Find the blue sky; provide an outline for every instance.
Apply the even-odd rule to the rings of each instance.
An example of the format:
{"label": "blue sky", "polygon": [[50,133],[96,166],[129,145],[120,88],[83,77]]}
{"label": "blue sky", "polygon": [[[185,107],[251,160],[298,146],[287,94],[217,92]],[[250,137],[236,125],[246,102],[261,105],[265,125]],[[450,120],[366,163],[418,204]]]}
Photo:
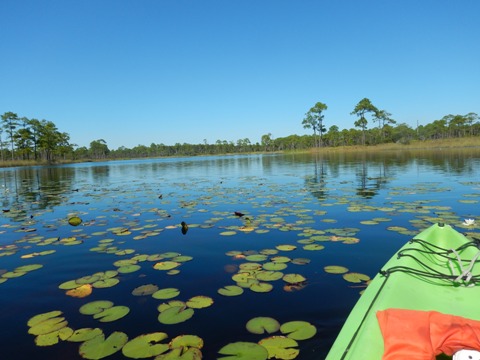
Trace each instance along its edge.
{"label": "blue sky", "polygon": [[262,135],[271,133],[273,138],[311,133],[300,124],[305,114],[318,100],[329,106],[324,119],[326,127],[352,128],[356,118],[349,114],[362,98],[368,97],[377,108],[388,110],[398,122],[414,126],[430,122],[449,114],[480,113],[480,0],[337,0],[81,0],[0,0],[0,7],[0,113],[11,111],[25,117],[50,120],[61,130],[70,134],[72,143],[88,147],[91,140],[104,139],[111,149],[156,143],[213,143],[217,140],[234,141],[247,138],[253,143],[260,141]]}

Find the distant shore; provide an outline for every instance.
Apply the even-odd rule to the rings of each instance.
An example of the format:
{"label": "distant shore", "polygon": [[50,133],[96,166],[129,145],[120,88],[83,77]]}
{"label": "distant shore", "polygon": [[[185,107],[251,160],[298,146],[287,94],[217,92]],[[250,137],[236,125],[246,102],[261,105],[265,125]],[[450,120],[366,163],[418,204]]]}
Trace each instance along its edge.
{"label": "distant shore", "polygon": [[[290,153],[294,152],[303,153],[369,153],[394,151],[399,152],[422,151],[435,151],[461,149],[471,149],[480,150],[480,136],[475,137],[428,140],[424,141],[418,140],[413,140],[408,144],[391,143],[385,144],[360,146],[356,145],[352,146],[324,147],[312,148],[307,150],[289,151],[283,151],[285,153]],[[0,168],[11,167],[36,166],[49,165],[56,165],[105,161],[126,160],[129,159],[107,159],[97,160],[82,159],[77,161],[73,160],[57,160],[53,163],[49,163],[31,160],[12,160],[0,161]],[[283,153],[280,150],[275,153]],[[256,152],[260,154],[265,152]],[[242,155],[247,153],[238,153]]]}
{"label": "distant shore", "polygon": [[433,151],[453,149],[461,149],[478,148],[480,151],[480,137],[470,137],[466,138],[453,138],[447,139],[427,140],[423,141],[419,140],[413,140],[408,144],[391,143],[375,145],[355,146],[323,147],[310,149],[311,152],[367,152],[390,151],[409,151],[424,150]]}

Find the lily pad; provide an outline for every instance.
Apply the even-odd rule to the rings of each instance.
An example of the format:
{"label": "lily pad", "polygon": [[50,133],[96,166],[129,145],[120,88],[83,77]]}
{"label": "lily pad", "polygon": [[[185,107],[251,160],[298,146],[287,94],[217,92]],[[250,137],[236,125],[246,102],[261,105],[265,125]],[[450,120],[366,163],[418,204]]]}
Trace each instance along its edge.
{"label": "lily pad", "polygon": [[248,331],[254,334],[262,334],[266,333],[270,334],[275,332],[280,329],[280,323],[273,318],[269,317],[257,317],[252,319],[247,322],[246,327]]}
{"label": "lily pad", "polygon": [[218,292],[219,294],[225,296],[236,296],[241,295],[244,291],[242,287],[234,285],[228,285],[218,290]]}
{"label": "lily pad", "polygon": [[101,322],[112,322],[124,317],[130,312],[129,308],[125,306],[113,306],[113,307],[106,309],[99,313],[95,313],[93,317]]}
{"label": "lily pad", "polygon": [[246,342],[237,342],[226,345],[219,350],[219,354],[228,356],[224,357],[220,357],[216,360],[266,360],[269,356],[268,350],[264,347],[256,343]]}
{"label": "lily pad", "polygon": [[143,285],[136,288],[132,291],[132,295],[136,296],[140,296],[151,295],[155,293],[158,289],[158,286],[153,284],[146,284],[148,285]]}
{"label": "lily pad", "polygon": [[136,359],[143,358],[147,358],[159,355],[169,350],[169,345],[159,342],[168,338],[168,334],[161,332],[156,332],[148,334],[141,335],[131,340],[124,345],[122,349],[122,353],[127,357]]}
{"label": "lily pad", "polygon": [[289,244],[285,245],[280,245],[276,246],[276,249],[283,251],[292,251],[296,249],[296,246],[292,245],[288,245]]}
{"label": "lily pad", "polygon": [[119,283],[119,279],[115,278],[110,278],[108,279],[100,280],[93,283],[92,286],[95,288],[107,288],[112,287],[118,284]]}
{"label": "lily pad", "polygon": [[284,281],[288,283],[293,284],[300,283],[306,281],[306,278],[300,274],[286,274],[283,278]]}
{"label": "lily pad", "polygon": [[197,296],[190,298],[186,303],[187,306],[191,308],[197,309],[204,308],[211,306],[214,302],[212,298],[205,296]]}
{"label": "lily pad", "polygon": [[186,321],[192,317],[195,311],[191,308],[187,308],[184,306],[175,306],[160,312],[158,317],[158,321],[163,324],[175,324],[180,323]]}
{"label": "lily pad", "polygon": [[174,288],[166,288],[158,290],[152,294],[152,297],[156,299],[170,299],[175,297],[179,295],[180,293],[180,291],[178,289]]}
{"label": "lily pad", "polygon": [[65,293],[69,296],[79,298],[83,298],[89,296],[92,292],[92,285],[88,284],[84,284],[86,285],[82,285],[74,289],[69,290]]}
{"label": "lily pad", "polygon": [[50,318],[39,323],[29,328],[28,334],[37,335],[47,334],[61,329],[67,326],[68,324],[64,317],[53,317],[55,318]]}
{"label": "lily pad", "polygon": [[175,268],[182,264],[181,263],[173,261],[166,261],[162,262],[159,262],[154,265],[153,268],[157,270],[170,270]]}
{"label": "lily pad", "polygon": [[27,325],[30,327],[32,327],[39,324],[44,321],[52,318],[56,318],[63,314],[62,313],[62,312],[58,310],[54,310],[46,313],[39,314],[34,316],[28,320]]}
{"label": "lily pad", "polygon": [[181,335],[173,339],[170,343],[170,347],[173,348],[188,348],[193,347],[198,349],[202,349],[204,344],[203,339],[195,335]]}
{"label": "lily pad", "polygon": [[340,274],[347,273],[349,269],[343,266],[330,265],[324,267],[324,271],[328,273],[335,274]]}
{"label": "lily pad", "polygon": [[105,335],[103,334],[97,336],[81,344],[79,349],[79,353],[83,358],[95,360],[102,359],[118,352],[128,341],[128,337],[125,333],[121,332],[113,332],[109,337],[105,339]]}
{"label": "lily pad", "polygon": [[64,327],[60,329],[46,334],[44,334],[38,335],[35,339],[35,344],[38,346],[49,346],[57,344],[60,340],[65,340],[69,338],[73,333],[72,329],[68,327]]}
{"label": "lily pad", "polygon": [[102,329],[98,328],[82,328],[74,331],[73,333],[67,340],[71,342],[83,342],[92,339],[97,336],[103,334],[103,333]]}
{"label": "lily pad", "polygon": [[81,314],[88,315],[93,315],[101,312],[105,310],[106,309],[113,307],[114,303],[110,301],[106,300],[98,300],[96,301],[90,302],[80,307],[79,311]]}
{"label": "lily pad", "polygon": [[304,340],[312,338],[316,334],[317,330],[316,327],[309,323],[304,321],[291,321],[281,325],[280,330],[283,334],[287,334],[287,338],[288,337],[295,340]]}
{"label": "lily pad", "polygon": [[359,273],[347,273],[343,275],[343,278],[347,281],[353,283],[360,283],[363,281],[369,281],[370,279],[370,277],[368,275]]}
{"label": "lily pad", "polygon": [[81,218],[77,216],[73,216],[68,219],[68,223],[72,226],[77,226],[81,224],[82,223],[82,219]]}
{"label": "lily pad", "polygon": [[281,272],[272,271],[268,271],[264,270],[266,271],[261,271],[256,274],[256,279],[260,280],[261,281],[274,281],[278,280],[282,278],[284,274]]}
{"label": "lily pad", "polygon": [[263,293],[272,291],[273,287],[274,286],[269,283],[257,282],[259,283],[255,283],[250,286],[250,290],[254,291],[255,292]]}
{"label": "lily pad", "polygon": [[299,353],[299,349],[293,348],[299,345],[294,339],[282,336],[273,336],[259,341],[259,344],[267,349],[269,358],[284,359],[293,359],[297,357]]}

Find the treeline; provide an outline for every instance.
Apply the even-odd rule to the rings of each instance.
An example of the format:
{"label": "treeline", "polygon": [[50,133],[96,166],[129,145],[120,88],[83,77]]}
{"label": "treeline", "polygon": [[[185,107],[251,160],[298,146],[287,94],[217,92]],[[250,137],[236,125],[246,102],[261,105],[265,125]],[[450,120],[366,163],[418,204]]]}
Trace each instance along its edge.
{"label": "treeline", "polygon": [[[374,145],[386,143],[396,143],[407,144],[414,140],[456,138],[480,136],[480,117],[474,112],[463,115],[448,115],[425,125],[419,125],[415,129],[404,123],[397,123],[386,110],[380,110],[365,98],[358,103],[351,114],[359,118],[354,124],[354,128],[341,130],[337,125],[325,126],[324,112],[328,109],[325,104],[318,102],[306,113],[302,123],[304,128],[313,129],[313,135],[293,135],[273,139],[271,132],[263,135],[259,142],[252,143],[247,137],[236,141],[218,140],[213,144],[205,143],[199,144],[177,143],[173,145],[158,144],[140,145],[130,148],[122,146],[116,149],[110,149],[104,139],[93,140],[88,147],[69,143],[70,135],[57,129],[52,121],[23,118],[12,112],[6,112],[1,117],[2,123],[0,127],[0,157],[2,162],[21,160],[52,162],[60,160],[67,161],[158,157],[255,152],[271,152],[289,150],[300,150],[315,147],[332,147],[362,145]],[[374,127],[369,128],[370,121]]]}

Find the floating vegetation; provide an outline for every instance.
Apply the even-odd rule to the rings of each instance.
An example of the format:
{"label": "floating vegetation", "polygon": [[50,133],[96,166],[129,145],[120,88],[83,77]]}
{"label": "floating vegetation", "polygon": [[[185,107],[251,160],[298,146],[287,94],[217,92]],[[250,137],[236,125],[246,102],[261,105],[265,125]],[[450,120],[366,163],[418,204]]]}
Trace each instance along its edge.
{"label": "floating vegetation", "polygon": [[260,359],[265,360],[270,358],[283,359],[293,359],[297,357],[300,352],[297,341],[306,340],[314,337],[317,331],[315,326],[305,321],[291,321],[281,325],[276,319],[269,317],[256,317],[248,321],[246,325],[247,331],[253,334],[274,334],[280,330],[282,335],[277,335],[259,340],[258,343],[246,342],[236,342],[226,345],[219,350],[220,355],[231,355],[228,357],[221,357],[217,359]]}

